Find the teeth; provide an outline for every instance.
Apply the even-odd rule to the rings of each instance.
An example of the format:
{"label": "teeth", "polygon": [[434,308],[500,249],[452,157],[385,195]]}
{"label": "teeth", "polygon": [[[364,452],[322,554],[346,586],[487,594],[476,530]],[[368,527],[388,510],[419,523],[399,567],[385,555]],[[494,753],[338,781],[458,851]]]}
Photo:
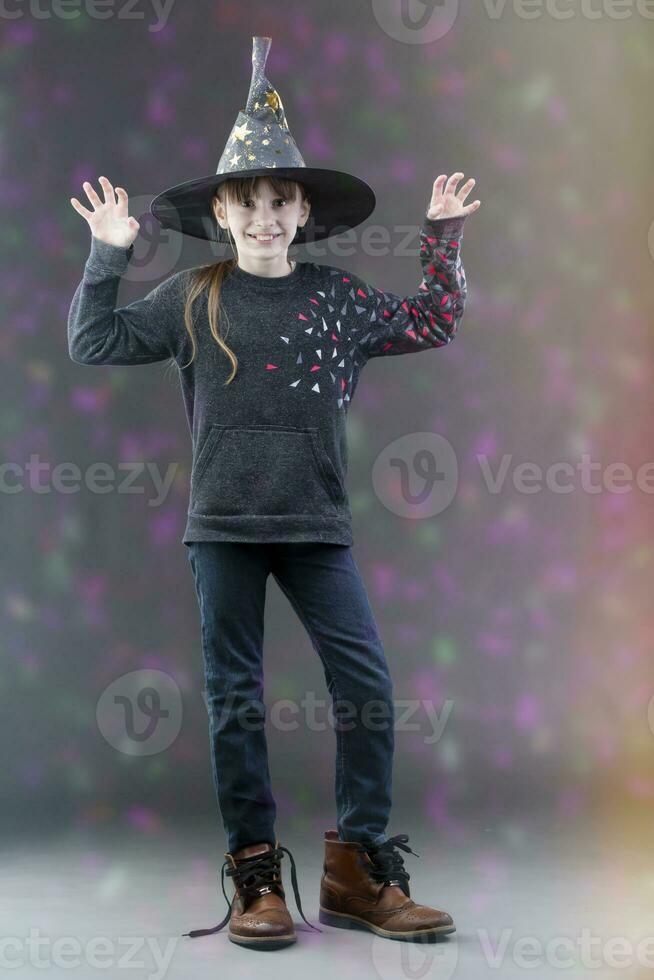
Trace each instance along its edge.
{"label": "teeth", "polygon": [[257,239],[255,240],[264,241],[268,241],[272,240],[277,237],[279,236],[275,235],[269,235],[261,236],[255,235],[251,235],[249,236]]}

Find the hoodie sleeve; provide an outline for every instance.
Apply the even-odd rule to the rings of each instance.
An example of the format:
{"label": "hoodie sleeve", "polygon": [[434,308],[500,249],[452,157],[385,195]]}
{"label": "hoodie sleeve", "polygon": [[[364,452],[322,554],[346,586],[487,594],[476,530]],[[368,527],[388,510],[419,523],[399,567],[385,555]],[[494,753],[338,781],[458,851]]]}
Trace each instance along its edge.
{"label": "hoodie sleeve", "polygon": [[133,254],[133,245],[127,248],[110,245],[92,236],[90,253],[85,265],[83,276],[73,297],[68,317],[68,335],[69,355],[74,362],[89,365],[132,365],[156,362],[178,357],[182,342],[179,325],[181,317],[176,305],[180,273],[175,274],[158,285],[143,298],[121,308],[115,308],[120,280]]}
{"label": "hoodie sleeve", "polygon": [[425,214],[420,232],[420,259],[423,277],[416,295],[404,297],[375,288],[355,276],[344,277],[355,310],[354,317],[358,348],[366,360],[373,357],[414,353],[447,345],[454,338],[462,319],[467,293],[466,279],[460,253],[465,216],[431,220]]}

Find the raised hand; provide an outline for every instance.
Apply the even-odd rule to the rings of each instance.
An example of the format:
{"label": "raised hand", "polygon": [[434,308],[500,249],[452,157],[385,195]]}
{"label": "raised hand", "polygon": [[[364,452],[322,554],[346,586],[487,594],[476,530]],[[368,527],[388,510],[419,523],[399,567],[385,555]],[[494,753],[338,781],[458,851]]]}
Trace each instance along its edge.
{"label": "raised hand", "polygon": [[89,181],[84,181],[83,187],[94,209],[90,211],[75,198],[70,199],[72,205],[86,220],[94,237],[108,244],[128,248],[136,238],[140,229],[138,221],[128,215],[128,195],[121,186],[114,189],[107,177],[101,176],[99,180],[104,192],[104,203],[100,198]]}
{"label": "raised hand", "polygon": [[456,172],[448,180],[446,175],[441,175],[434,181],[431,199],[427,215],[429,219],[435,219],[457,217],[470,214],[480,207],[481,201],[477,200],[464,208],[463,203],[476,181],[471,177],[456,194],[456,187],[464,173]]}

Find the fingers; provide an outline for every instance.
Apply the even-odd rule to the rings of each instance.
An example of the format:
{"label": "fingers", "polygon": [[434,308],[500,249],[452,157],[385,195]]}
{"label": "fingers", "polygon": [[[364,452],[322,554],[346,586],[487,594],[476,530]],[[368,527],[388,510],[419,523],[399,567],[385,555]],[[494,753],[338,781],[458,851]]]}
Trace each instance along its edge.
{"label": "fingers", "polygon": [[431,199],[430,206],[433,206],[436,201],[441,197],[442,193],[443,185],[447,178],[447,175],[441,175],[434,181]]}
{"label": "fingers", "polygon": [[[468,179],[464,185],[455,193],[458,184],[464,175],[462,172],[455,172],[447,181],[443,190],[443,197],[450,195],[454,196],[462,203],[469,194],[476,183],[474,178]],[[435,203],[437,195],[437,186],[439,190],[446,176],[440,175],[434,183],[434,192],[431,203]],[[474,210],[482,203],[478,201],[473,203],[470,207]]]}
{"label": "fingers", "polygon": [[445,189],[446,194],[454,193],[459,180],[463,178],[464,174],[460,172],[458,172],[451,175],[446,184]]}
{"label": "fingers", "polygon": [[83,216],[87,221],[91,218],[93,213],[88,210],[75,198],[71,198],[70,201],[75,210]]}
{"label": "fingers", "polygon": [[[126,191],[122,188],[117,188],[114,194],[113,184],[104,176],[100,176],[99,181],[102,187],[105,200],[103,202],[89,181],[83,181],[83,187],[92,205],[97,209],[105,204],[123,206],[126,212],[128,197]],[[80,211],[85,217],[92,215],[85,207]],[[74,203],[77,199],[71,199],[71,203],[75,206],[78,211],[81,206],[78,201],[76,206]],[[118,201],[116,201],[115,193],[118,195]]]}
{"label": "fingers", "polygon": [[114,189],[110,181],[105,176],[100,176],[99,180],[103,188],[105,199],[105,203],[111,204],[115,206],[116,202],[114,194]]}
{"label": "fingers", "polygon": [[463,202],[470,192],[475,183],[475,179],[471,178],[463,185],[456,195],[459,200]]}
{"label": "fingers", "polygon": [[115,192],[118,198],[118,212],[122,215],[127,215],[128,211],[128,196],[125,190],[121,187],[116,187]]}
{"label": "fingers", "polygon": [[82,185],[91,203],[96,207],[100,207],[103,203],[100,199],[95,190],[90,182],[84,181]]}
{"label": "fingers", "polygon": [[[441,195],[454,194],[458,183],[465,175],[461,172],[455,172],[448,180],[447,175],[442,174],[433,182],[432,203],[434,203]],[[456,195],[462,202],[475,184],[475,180],[472,178],[467,181]]]}
{"label": "fingers", "polygon": [[465,216],[477,210],[481,205],[480,200],[476,200],[466,207],[462,207],[463,203],[477,182],[474,178],[469,178],[457,192],[457,186],[464,176],[463,172],[455,172],[448,179],[446,175],[440,174],[434,182],[431,200],[427,213],[428,217],[439,218],[444,215],[451,217]]}
{"label": "fingers", "polygon": [[103,203],[98,195],[90,182],[86,181],[82,184],[93,206],[100,207],[104,203],[115,205],[116,201],[114,195],[114,190],[110,181],[105,176],[100,176],[99,181],[102,187],[105,199]]}

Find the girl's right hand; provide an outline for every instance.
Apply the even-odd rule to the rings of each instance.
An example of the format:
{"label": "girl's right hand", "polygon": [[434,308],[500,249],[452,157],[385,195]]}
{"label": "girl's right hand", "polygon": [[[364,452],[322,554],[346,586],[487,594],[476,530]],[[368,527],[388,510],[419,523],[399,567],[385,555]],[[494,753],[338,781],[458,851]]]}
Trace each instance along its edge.
{"label": "girl's right hand", "polygon": [[104,203],[97,194],[90,182],[84,181],[83,186],[94,209],[90,211],[75,198],[70,199],[72,205],[87,221],[94,237],[110,245],[128,248],[136,238],[140,229],[138,221],[128,215],[128,196],[125,190],[119,186],[115,189],[106,177],[101,176],[99,180],[104,192]]}

